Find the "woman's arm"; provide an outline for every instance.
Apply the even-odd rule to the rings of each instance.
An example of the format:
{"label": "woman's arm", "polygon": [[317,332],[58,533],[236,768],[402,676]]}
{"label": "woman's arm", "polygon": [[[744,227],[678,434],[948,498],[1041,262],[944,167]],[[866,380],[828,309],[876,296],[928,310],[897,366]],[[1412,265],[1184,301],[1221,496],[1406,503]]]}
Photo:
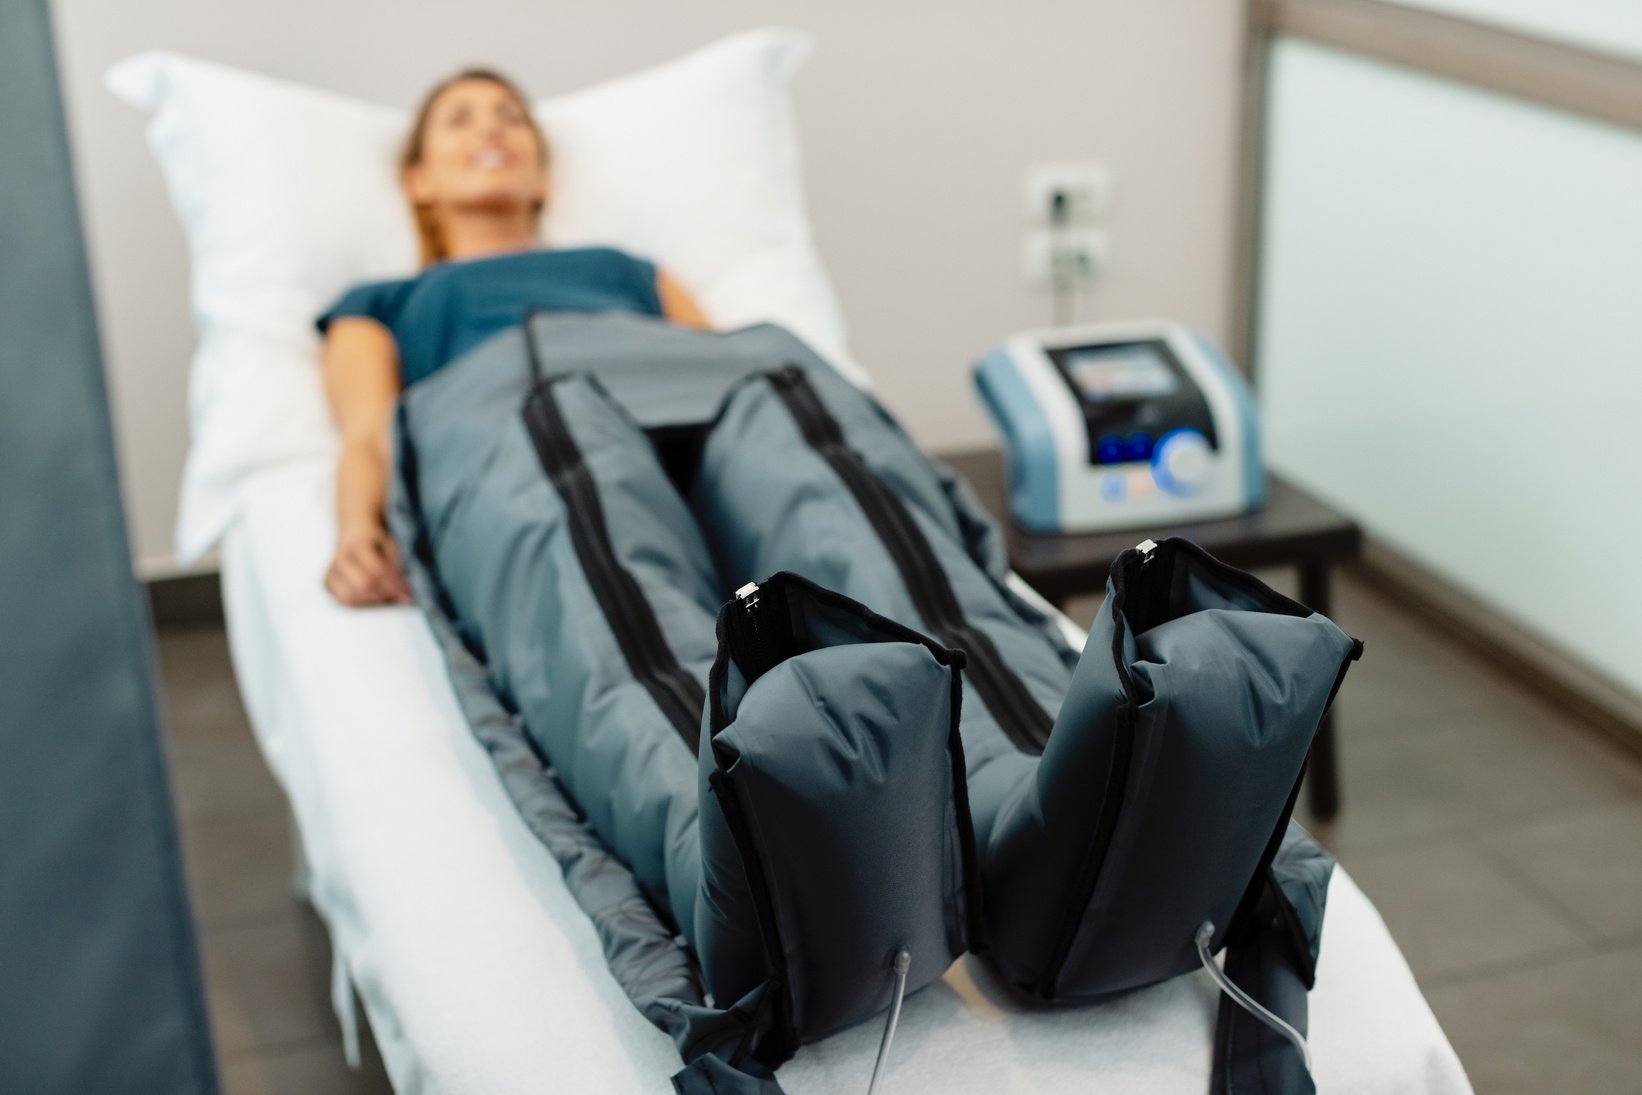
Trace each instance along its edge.
{"label": "woman's arm", "polygon": [[385,523],[385,510],[391,464],[390,443],[391,418],[400,387],[398,355],[391,333],[377,321],[359,316],[334,319],[328,330],[323,357],[323,373],[328,398],[343,440],[337,479],[338,541],[334,558],[325,578],[326,589],[344,605],[357,606],[411,602],[411,595],[397,551]]}
{"label": "woman's arm", "polygon": [[663,308],[663,317],[675,324],[707,330],[711,325],[692,296],[667,273],[657,269],[657,289]]}

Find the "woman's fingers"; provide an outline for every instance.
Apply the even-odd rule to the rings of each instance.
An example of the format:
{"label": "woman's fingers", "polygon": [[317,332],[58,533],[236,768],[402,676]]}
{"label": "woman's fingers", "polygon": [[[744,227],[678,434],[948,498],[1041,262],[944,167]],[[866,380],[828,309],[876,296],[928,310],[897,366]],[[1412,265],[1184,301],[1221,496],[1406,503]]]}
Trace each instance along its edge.
{"label": "woman's fingers", "polygon": [[337,554],[326,576],[326,588],[342,603],[355,607],[378,604],[408,603],[410,597],[407,583],[390,540],[384,534],[345,538],[338,546]]}
{"label": "woman's fingers", "polygon": [[386,529],[376,528],[345,534],[339,540],[335,557],[325,577],[325,586],[339,602],[354,607],[383,604],[413,604],[413,596],[396,545]]}
{"label": "woman's fingers", "polygon": [[362,546],[357,555],[357,562],[366,575],[369,590],[374,603],[391,603],[398,600],[403,576],[384,554],[381,543],[373,542]]}
{"label": "woman's fingers", "polygon": [[383,535],[378,542],[378,548],[385,561],[396,570],[402,570],[396,542],[388,535]]}
{"label": "woman's fingers", "polygon": [[327,575],[327,587],[338,600],[351,607],[359,607],[380,602],[380,597],[375,594],[373,578],[368,567],[361,565],[353,551],[345,548],[339,551]]}
{"label": "woman's fingers", "polygon": [[359,594],[353,582],[339,565],[334,561],[327,570],[324,580],[325,589],[340,603],[349,607],[357,607],[359,602]]}
{"label": "woman's fingers", "polygon": [[391,536],[385,535],[380,540],[380,550],[390,580],[390,584],[396,600],[400,603],[412,603],[412,595],[407,575],[399,554],[396,543]]}

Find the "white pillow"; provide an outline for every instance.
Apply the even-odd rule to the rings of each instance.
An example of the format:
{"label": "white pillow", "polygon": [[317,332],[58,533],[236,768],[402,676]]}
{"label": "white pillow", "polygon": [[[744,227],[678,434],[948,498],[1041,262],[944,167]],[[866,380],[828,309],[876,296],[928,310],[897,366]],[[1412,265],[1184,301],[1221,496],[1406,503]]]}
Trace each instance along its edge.
{"label": "white pillow", "polygon": [[[395,156],[409,113],[175,54],[150,51],[121,61],[107,72],[107,86],[124,101],[153,113],[148,135],[189,242],[193,310],[199,338],[190,379],[191,446],[184,474],[177,536],[179,557],[190,562],[214,545],[234,518],[238,487],[252,473],[294,459],[334,453],[336,438],[321,387],[313,319],[349,286],[362,280],[410,275],[415,269],[415,238],[396,175]],[[721,327],[770,320],[789,327],[859,380],[862,374],[846,354],[844,324],[804,212],[799,145],[787,85],[811,46],[807,35],[765,29],[734,35],[675,61],[535,105],[554,150],[554,195],[543,230],[551,245],[608,243],[648,257],[674,274]]]}

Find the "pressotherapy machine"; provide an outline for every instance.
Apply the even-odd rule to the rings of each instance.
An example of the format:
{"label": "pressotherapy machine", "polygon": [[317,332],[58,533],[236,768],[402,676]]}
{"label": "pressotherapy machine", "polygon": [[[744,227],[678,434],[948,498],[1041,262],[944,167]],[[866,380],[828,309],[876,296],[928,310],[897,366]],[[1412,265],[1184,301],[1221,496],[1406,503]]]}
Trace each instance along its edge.
{"label": "pressotherapy machine", "polygon": [[1230,516],[1260,505],[1265,487],[1254,402],[1245,380],[1207,338],[1179,324],[1162,321],[1131,321],[1016,333],[985,354],[975,367],[975,385],[1003,437],[1011,515],[1022,529],[1039,533],[1071,533],[1166,526]]}
{"label": "pressotherapy machine", "polygon": [[[773,1070],[802,1044],[887,1011],[886,1045],[902,995],[934,982],[966,950],[980,955],[1015,992],[1040,1004],[1096,1000],[1207,966],[1228,990],[1214,1049],[1216,1091],[1311,1092],[1303,1032],[1332,860],[1288,820],[1312,736],[1360,645],[1324,619],[1183,541],[1146,542],[1114,563],[1106,600],[1081,651],[1008,583],[1000,536],[965,485],[922,455],[882,408],[784,330],[766,326],[718,335],[613,315],[535,317],[408,389],[400,403],[392,522],[466,714],[526,821],[564,867],[568,885],[596,926],[612,971],[639,1010],[674,1037],[687,1066],[673,1081],[681,1093],[776,1093]],[[1155,392],[1164,384],[1134,364],[1108,371]]]}

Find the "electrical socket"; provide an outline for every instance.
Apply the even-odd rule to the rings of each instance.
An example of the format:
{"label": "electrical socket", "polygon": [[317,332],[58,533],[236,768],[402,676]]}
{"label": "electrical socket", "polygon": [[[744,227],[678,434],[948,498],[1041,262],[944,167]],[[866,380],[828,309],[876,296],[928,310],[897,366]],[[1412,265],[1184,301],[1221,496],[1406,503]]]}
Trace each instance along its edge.
{"label": "electrical socket", "polygon": [[1100,278],[1109,266],[1111,246],[1108,234],[1103,228],[1075,227],[1057,231],[1046,228],[1028,230],[1022,241],[1022,277],[1033,290],[1050,291],[1056,286],[1055,269],[1057,252],[1069,270],[1067,284],[1079,288],[1088,286]]}
{"label": "electrical socket", "polygon": [[1111,170],[1101,162],[1068,162],[1037,164],[1027,171],[1023,193],[1025,221],[1030,225],[1048,225],[1051,221],[1054,195],[1058,192],[1066,196],[1066,225],[1088,225],[1100,223],[1105,219],[1113,200],[1113,178]]}

